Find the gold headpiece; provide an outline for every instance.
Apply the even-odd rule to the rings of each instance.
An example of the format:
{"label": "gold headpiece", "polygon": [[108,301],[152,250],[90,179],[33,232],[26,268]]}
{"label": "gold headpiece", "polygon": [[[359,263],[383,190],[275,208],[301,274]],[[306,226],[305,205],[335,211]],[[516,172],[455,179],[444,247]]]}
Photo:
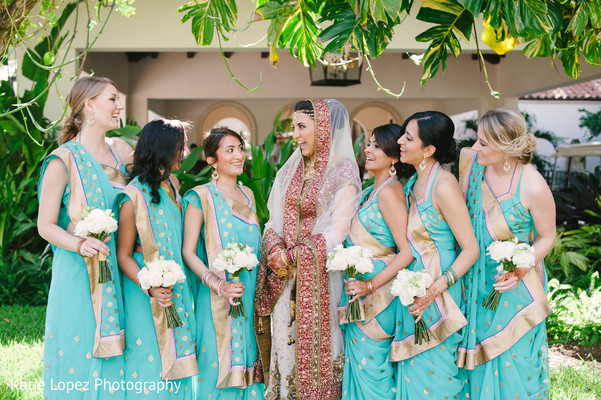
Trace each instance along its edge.
{"label": "gold headpiece", "polygon": [[312,119],[314,118],[314,111],[312,110],[298,110],[293,112],[293,121],[295,121],[299,115],[301,115],[306,116]]}

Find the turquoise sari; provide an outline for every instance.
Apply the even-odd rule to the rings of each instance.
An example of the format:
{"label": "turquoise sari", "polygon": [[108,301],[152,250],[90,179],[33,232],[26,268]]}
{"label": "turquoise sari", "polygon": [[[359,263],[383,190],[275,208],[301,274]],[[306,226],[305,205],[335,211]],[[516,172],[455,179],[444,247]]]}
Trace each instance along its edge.
{"label": "turquoise sari", "polygon": [[179,195],[173,199],[171,193],[177,193],[170,181],[163,182],[159,188],[160,204],[152,203],[151,189],[148,184],[140,182],[136,176],[115,200],[115,212],[117,215],[123,203],[131,200],[135,214],[135,222],[138,235],[137,242],[141,245],[142,253],[134,252],[133,257],[141,269],[146,261],[151,261],[159,257],[175,260],[185,272],[187,282],[176,283],[173,288],[173,303],[184,326],[172,329],[168,328],[164,308],[159,305],[155,299],[148,296],[139,286],[124,275],[123,280],[123,293],[125,309],[126,352],[126,366],[124,379],[127,389],[127,398],[178,399],[193,399],[192,377],[198,373],[196,358],[196,327],[193,316],[193,303],[189,288],[190,273],[182,261],[181,252],[183,232],[183,225]]}
{"label": "turquoise sari", "polygon": [[[389,293],[391,281],[370,295],[359,300],[362,321],[349,322],[345,316],[349,298],[344,290],[342,295],[341,304],[338,310],[341,327],[345,332],[345,361],[343,374],[342,399],[360,400],[365,399],[394,399],[396,390],[394,364],[390,362],[390,348],[396,323],[396,309],[400,304],[399,299]],[[364,190],[360,208],[351,223],[350,233],[345,242],[345,247],[357,245],[370,249],[373,255],[372,261],[374,266],[374,273],[364,274],[360,280],[371,279],[384,269],[395,256],[396,246],[393,236],[378,207],[378,191],[394,179],[388,178],[374,194],[372,186]]]}
{"label": "turquoise sari", "polygon": [[[198,336],[197,356],[200,373],[196,383],[196,399],[229,399],[234,400],[263,399],[264,385],[255,381],[255,377],[258,354],[254,328],[254,300],[258,267],[249,271],[241,271],[239,278],[246,288],[241,299],[246,315],[234,318],[227,314],[230,306],[227,299],[216,295],[203,283],[199,282],[195,293],[196,309],[196,320]],[[215,184],[210,183],[190,190],[184,195],[184,210],[191,206],[203,211],[203,225],[198,239],[197,254],[209,269],[223,280],[232,281],[233,275],[211,268],[212,262],[227,243],[241,243],[252,247],[258,259],[260,244],[260,231],[259,222],[249,198],[247,204],[242,204],[234,200],[230,206]]]}
{"label": "turquoise sari", "polygon": [[[455,364],[458,346],[462,338],[462,329],[467,323],[462,311],[465,306],[462,299],[460,284],[455,284],[436,298],[435,302],[425,310],[422,317],[432,333],[429,343],[415,344],[415,319],[409,312],[407,306],[398,306],[396,334],[392,344],[391,360],[397,362],[397,399],[419,399],[427,397],[437,399],[453,398],[461,391],[463,384],[463,377],[460,370]],[[413,271],[426,270],[436,280],[452,265],[457,256],[455,239],[448,224],[432,203],[432,187],[441,168],[437,162],[431,169],[422,198],[416,199],[412,191],[417,178],[417,173],[405,184],[405,189],[409,214],[407,234],[415,260],[407,268]]]}
{"label": "turquoise sari", "polygon": [[531,243],[536,234],[531,214],[520,202],[520,190],[523,167],[519,163],[513,173],[510,191],[498,197],[494,196],[483,175],[485,167],[478,164],[476,152],[464,148],[461,155],[460,172],[462,188],[466,194],[468,208],[480,247],[480,258],[466,276],[465,290],[468,303],[468,333],[459,348],[458,364],[465,369],[469,383],[464,389],[464,394],[469,394],[472,399],[541,399],[548,398],[548,387],[549,383],[547,333],[544,321],[551,311],[546,295],[547,281],[546,273],[542,263],[532,268],[519,283],[517,288],[501,294],[497,310],[493,311],[483,307],[482,303],[493,289],[498,262],[491,259],[486,250],[493,240],[508,240],[514,237],[523,242]]}
{"label": "turquoise sari", "polygon": [[[49,399],[123,399],[125,394],[119,387],[124,367],[123,349],[125,344],[123,326],[123,308],[120,276],[116,260],[115,240],[111,239],[107,244],[111,253],[107,257],[107,264],[111,272],[112,280],[102,284],[98,284],[98,257],[89,258],[59,247],[52,246],[53,252],[52,277],[47,305],[43,368],[44,378],[44,398]],[[60,159],[68,171],[68,181],[59,211],[58,226],[66,230],[74,227],[81,219],[81,213],[86,206],[104,209],[111,208],[114,197],[127,183],[125,167],[107,139],[107,143],[115,158],[116,167],[101,165],[75,138],[55,150],[44,161],[38,188],[40,188],[48,163],[55,159]]]}

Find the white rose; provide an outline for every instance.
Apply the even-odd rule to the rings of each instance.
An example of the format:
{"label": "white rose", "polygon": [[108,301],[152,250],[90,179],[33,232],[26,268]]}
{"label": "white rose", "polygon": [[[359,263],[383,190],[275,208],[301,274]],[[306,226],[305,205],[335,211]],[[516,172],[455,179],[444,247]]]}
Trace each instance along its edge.
{"label": "white rose", "polygon": [[154,271],[150,271],[149,276],[148,283],[150,287],[159,287],[163,286],[163,276],[162,272],[157,270],[152,270]]}
{"label": "white rose", "polygon": [[242,265],[234,264],[230,264],[227,269],[228,273],[234,274],[235,273],[244,267]]}
{"label": "white rose", "polygon": [[142,289],[148,290],[151,286],[150,285],[150,273],[147,268],[143,268],[138,272],[137,277],[139,282]]}
{"label": "white rose", "polygon": [[184,282],[186,279],[185,273],[184,273],[182,268],[180,267],[176,269],[172,272],[175,274],[176,280],[178,282]]}
{"label": "white rose", "polygon": [[169,271],[167,271],[163,273],[163,285],[161,286],[167,287],[174,286],[177,281],[176,276],[173,272]]}
{"label": "white rose", "polygon": [[355,265],[357,262],[361,257],[361,247],[359,246],[352,246],[347,248],[346,249],[346,257],[349,265]]}
{"label": "white rose", "polygon": [[348,265],[347,262],[346,258],[344,254],[340,252],[334,254],[334,256],[329,262],[327,266],[327,269],[331,271],[345,271]]}
{"label": "white rose", "polygon": [[373,264],[371,260],[372,259],[360,257],[357,261],[355,265],[355,268],[357,272],[362,274],[369,273],[373,272],[374,270]]}
{"label": "white rose", "polygon": [[87,225],[83,219],[82,221],[78,222],[74,230],[74,235],[79,237],[82,238],[86,238],[89,236],[89,232],[87,228]]}
{"label": "white rose", "polygon": [[487,247],[487,252],[493,260],[500,262],[504,260],[511,260],[512,255],[516,245],[514,241],[494,241]]}
{"label": "white rose", "polygon": [[213,267],[218,270],[224,271],[227,270],[229,264],[221,257],[219,255],[213,262],[212,267]]}
{"label": "white rose", "polygon": [[365,258],[370,259],[374,256],[373,255],[370,249],[363,247],[361,249],[361,257]]}
{"label": "white rose", "polygon": [[247,258],[246,263],[244,266],[245,268],[249,270],[257,266],[259,262],[256,255],[254,253],[250,253]]}
{"label": "white rose", "polygon": [[244,252],[240,252],[236,254],[235,253],[233,260],[233,264],[237,266],[238,268],[242,268],[246,265],[248,257],[248,255]]}
{"label": "white rose", "polygon": [[529,268],[534,266],[535,260],[534,248],[528,245],[524,244],[526,246],[521,246],[521,243],[516,250],[513,255],[512,260],[516,267],[525,268]]}

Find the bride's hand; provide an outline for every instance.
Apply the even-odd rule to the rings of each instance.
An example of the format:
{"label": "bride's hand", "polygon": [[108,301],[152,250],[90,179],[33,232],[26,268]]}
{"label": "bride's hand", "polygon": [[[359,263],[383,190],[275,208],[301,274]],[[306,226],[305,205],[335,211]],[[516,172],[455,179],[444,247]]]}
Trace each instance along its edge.
{"label": "bride's hand", "polygon": [[288,269],[288,267],[285,262],[285,258],[284,249],[280,249],[279,251],[277,250],[268,255],[267,259],[269,267],[275,272],[279,275],[278,271],[283,268]]}

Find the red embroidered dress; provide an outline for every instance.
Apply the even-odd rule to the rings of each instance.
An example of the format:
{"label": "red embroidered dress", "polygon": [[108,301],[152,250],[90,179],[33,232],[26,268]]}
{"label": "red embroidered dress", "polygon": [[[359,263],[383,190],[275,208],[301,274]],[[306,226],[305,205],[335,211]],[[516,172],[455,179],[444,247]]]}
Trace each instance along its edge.
{"label": "red embroidered dress", "polygon": [[[344,355],[342,334],[338,325],[337,308],[343,288],[343,275],[326,272],[327,253],[347,236],[351,219],[355,213],[361,191],[358,170],[353,153],[347,112],[337,100],[313,100],[315,128],[315,176],[311,179],[304,179],[304,165],[299,148],[277,174],[269,201],[270,220],[266,226],[261,252],[262,256],[257,285],[256,310],[259,316],[257,324],[262,323],[264,334],[258,336],[262,365],[266,383],[266,399],[294,398],[323,400],[340,398]],[[267,256],[274,247],[283,245],[293,250],[295,257],[293,278],[279,277],[267,264]],[[271,329],[273,336],[268,337]]]}

